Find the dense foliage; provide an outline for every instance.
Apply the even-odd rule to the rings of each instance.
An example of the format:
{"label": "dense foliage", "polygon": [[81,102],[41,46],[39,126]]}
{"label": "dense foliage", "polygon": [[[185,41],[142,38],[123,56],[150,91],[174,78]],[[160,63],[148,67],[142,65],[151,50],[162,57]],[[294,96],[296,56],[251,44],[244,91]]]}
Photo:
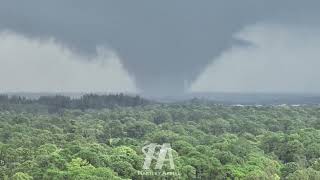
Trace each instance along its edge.
{"label": "dense foliage", "polygon": [[[119,107],[111,109],[87,110],[68,109],[60,113],[55,114],[21,111],[1,110],[0,115],[0,179],[16,179],[23,180],[34,179],[38,180],[55,179],[79,180],[84,179],[191,179],[270,179],[315,180],[320,178],[320,106],[312,106],[291,107],[287,106],[266,106],[260,107],[248,106],[240,107],[213,105],[198,103],[183,103],[185,104],[154,105],[130,107]],[[137,172],[142,171],[144,156],[141,150],[147,143],[170,143],[174,152],[175,172],[179,172],[179,176],[142,176]],[[171,171],[166,165],[162,171]]]}

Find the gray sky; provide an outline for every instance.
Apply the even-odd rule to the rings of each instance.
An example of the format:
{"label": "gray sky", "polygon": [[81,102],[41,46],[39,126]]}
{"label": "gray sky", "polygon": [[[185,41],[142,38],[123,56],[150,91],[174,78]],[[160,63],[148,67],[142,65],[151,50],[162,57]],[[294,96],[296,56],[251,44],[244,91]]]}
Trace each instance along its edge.
{"label": "gray sky", "polygon": [[[133,1],[117,0],[57,0],[53,1],[41,0],[30,0],[26,1],[12,0],[0,0],[0,30],[11,31],[28,39],[36,39],[40,42],[44,39],[55,38],[55,46],[66,46],[79,56],[89,56],[81,60],[90,60],[97,58],[96,46],[104,46],[115,52],[123,65],[125,72],[119,74],[130,74],[139,91],[149,95],[172,95],[184,92],[185,84],[192,86],[191,88],[201,92],[201,83],[206,84],[216,83],[220,85],[218,91],[228,91],[227,86],[221,82],[217,83],[217,79],[223,81],[223,77],[214,77],[215,81],[210,81],[213,75],[223,76],[224,74],[207,73],[207,81],[202,74],[211,69],[212,63],[224,53],[229,51],[233,46],[246,46],[251,43],[250,38],[242,38],[234,39],[234,34],[241,32],[248,27],[254,26],[258,23],[280,24],[284,30],[287,26],[301,28],[317,28],[319,24],[319,13],[320,1],[312,0],[305,1],[297,0],[243,0],[239,1],[231,0],[203,0],[199,1],[191,0],[137,0]],[[237,87],[231,87],[236,91],[243,91],[243,78],[235,81],[241,85]],[[215,91],[216,86],[212,85],[209,89],[206,85],[205,91]],[[261,87],[255,82],[250,82],[254,84],[250,90]],[[228,62],[223,66],[223,71],[228,71]],[[267,28],[271,31],[276,31],[279,29]],[[269,86],[276,85],[282,82],[278,82]],[[316,86],[314,91],[320,89]],[[270,67],[270,72],[274,68]],[[107,75],[112,76],[112,72]],[[104,80],[100,78],[96,81]],[[129,79],[125,77],[121,79]]]}

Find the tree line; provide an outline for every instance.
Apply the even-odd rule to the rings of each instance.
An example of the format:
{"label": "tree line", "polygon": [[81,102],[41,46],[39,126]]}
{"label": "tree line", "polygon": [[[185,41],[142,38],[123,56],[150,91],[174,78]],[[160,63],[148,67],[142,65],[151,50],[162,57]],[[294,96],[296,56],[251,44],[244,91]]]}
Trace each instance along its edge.
{"label": "tree line", "polygon": [[62,111],[66,109],[78,109],[82,110],[111,108],[120,107],[131,107],[147,105],[151,102],[139,96],[135,96],[125,95],[121,93],[119,94],[100,95],[96,94],[86,94],[78,98],[72,98],[68,96],[59,95],[51,96],[40,96],[39,98],[33,99],[27,98],[22,96],[18,96],[0,95],[0,107],[2,110],[15,109],[20,109],[17,107],[33,107],[33,110],[38,111],[36,110],[40,109],[39,106],[46,106],[43,108],[47,110],[51,113],[57,113]]}

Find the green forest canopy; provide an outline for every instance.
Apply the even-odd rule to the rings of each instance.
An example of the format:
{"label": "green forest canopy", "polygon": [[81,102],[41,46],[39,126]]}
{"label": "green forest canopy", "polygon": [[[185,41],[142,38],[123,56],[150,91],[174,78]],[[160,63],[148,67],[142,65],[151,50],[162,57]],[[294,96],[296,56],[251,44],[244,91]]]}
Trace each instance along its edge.
{"label": "green forest canopy", "polygon": [[[13,101],[2,96],[0,116],[0,179],[38,180],[61,179],[73,180],[90,179],[96,180],[113,179],[244,179],[307,179],[320,179],[320,106],[264,106],[260,107],[250,106],[239,107],[219,105],[197,102],[190,102],[171,104],[163,104],[151,103],[139,97],[117,96],[112,103],[107,103],[94,95],[91,95],[88,101],[70,100],[57,101],[60,97],[35,100],[31,102],[28,99]],[[144,157],[141,148],[148,143],[170,143],[174,153],[175,170],[180,176],[142,176],[137,172],[142,171]],[[164,168],[165,171],[173,171],[168,168]]]}

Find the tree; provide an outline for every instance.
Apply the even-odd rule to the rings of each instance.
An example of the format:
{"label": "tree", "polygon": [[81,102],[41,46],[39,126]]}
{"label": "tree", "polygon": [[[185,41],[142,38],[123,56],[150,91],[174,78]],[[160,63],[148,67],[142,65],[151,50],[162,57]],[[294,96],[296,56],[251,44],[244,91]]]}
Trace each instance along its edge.
{"label": "tree", "polygon": [[17,174],[16,172],[12,178],[14,180],[32,180],[33,178],[27,174],[26,173],[18,172]]}

